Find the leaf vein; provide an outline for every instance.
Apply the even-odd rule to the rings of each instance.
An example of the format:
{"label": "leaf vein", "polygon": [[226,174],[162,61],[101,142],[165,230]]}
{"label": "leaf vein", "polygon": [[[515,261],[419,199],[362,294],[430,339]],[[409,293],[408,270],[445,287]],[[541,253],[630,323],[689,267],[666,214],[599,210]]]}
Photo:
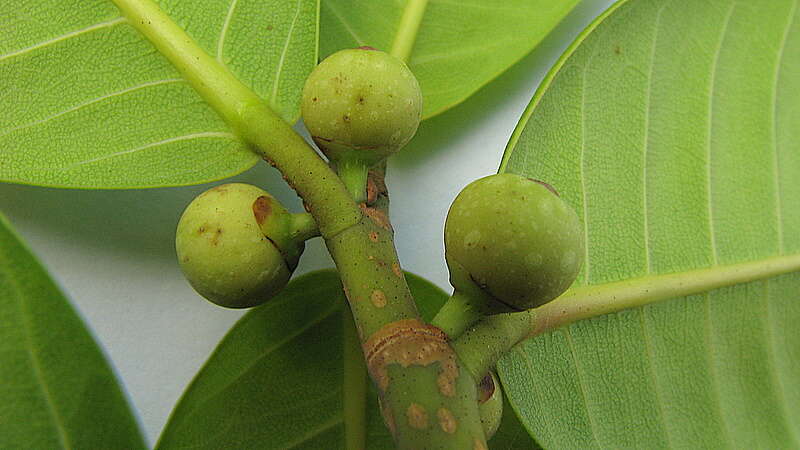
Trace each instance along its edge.
{"label": "leaf vein", "polygon": [[64,170],[70,169],[78,166],[98,162],[104,160],[129,154],[155,147],[181,141],[188,140],[206,138],[222,138],[234,140],[237,139],[235,135],[229,132],[200,132],[164,139],[159,141],[146,144],[133,148],[77,162],[61,168]]}
{"label": "leaf vein", "polygon": [[594,441],[598,447],[602,448],[596,432],[596,428],[594,415],[589,407],[588,400],[586,395],[585,382],[582,375],[582,369],[577,357],[574,344],[569,327],[565,327],[564,331],[572,359],[575,365],[578,384],[581,396],[589,421],[590,428]]}
{"label": "leaf vein", "polygon": [[714,217],[713,212],[713,198],[712,181],[713,177],[712,150],[713,120],[714,102],[715,96],[719,57],[725,41],[731,18],[736,6],[736,2],[733,2],[724,20],[720,33],[719,42],[715,51],[711,68],[711,73],[709,89],[707,143],[706,141],[707,153],[706,163],[707,169],[707,196],[708,200],[707,207],[708,210],[710,239],[713,266],[718,264],[718,256],[716,243]]}
{"label": "leaf vein", "polygon": [[775,329],[773,317],[770,306],[770,279],[764,280],[764,287],[762,296],[764,299],[764,311],[765,331],[767,343],[767,369],[769,373],[776,391],[777,402],[780,406],[781,416],[786,427],[796,446],[800,448],[800,436],[798,436],[797,430],[791,425],[784,384],[778,372],[775,345]]}
{"label": "leaf vein", "polygon": [[181,78],[173,78],[144,83],[107,94],[81,103],[59,112],[53,114],[47,117],[12,128],[0,133],[0,138],[19,130],[42,124],[59,117],[86,107],[115,97],[120,96],[146,88],[173,83],[186,82]]}
{"label": "leaf vein", "polygon": [[98,23],[79,30],[73,31],[57,37],[35,44],[25,48],[13,51],[4,55],[0,55],[0,61],[8,59],[22,55],[78,36],[105,28],[108,28],[128,21],[123,17],[119,17],[108,21]]}
{"label": "leaf vein", "polygon": [[330,11],[342,25],[345,29],[356,41],[359,46],[363,46],[366,45],[366,42],[358,36],[348,23],[345,20],[343,15],[333,7],[333,2],[323,2],[322,5],[327,7]]}
{"label": "leaf vein", "polygon": [[296,4],[296,11],[287,34],[286,38],[276,70],[276,73],[271,96],[270,103],[272,107],[277,108],[278,106],[276,102],[280,83],[280,79],[284,65],[285,58],[289,47],[301,8],[301,0],[298,0]]}
{"label": "leaf vein", "polygon": [[781,40],[777,54],[778,55],[773,82],[772,99],[772,119],[773,123],[772,132],[774,150],[773,155],[773,162],[774,184],[776,207],[776,215],[779,253],[783,253],[784,249],[783,210],[783,202],[780,181],[781,174],[779,160],[779,156],[780,152],[778,140],[778,87],[781,69],[785,52],[786,43],[795,19],[798,4],[798,0],[795,0],[790,11],[789,18]]}
{"label": "leaf vein", "polygon": [[217,61],[224,65],[223,56],[224,45],[227,34],[229,29],[233,14],[237,5],[238,0],[231,0],[219,37],[217,41],[216,58]]}

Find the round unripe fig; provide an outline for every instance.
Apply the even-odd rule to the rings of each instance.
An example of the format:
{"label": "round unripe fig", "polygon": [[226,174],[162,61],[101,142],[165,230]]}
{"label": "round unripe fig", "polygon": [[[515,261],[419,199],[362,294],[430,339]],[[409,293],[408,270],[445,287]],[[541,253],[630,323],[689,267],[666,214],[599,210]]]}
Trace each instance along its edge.
{"label": "round unripe fig", "polygon": [[479,400],[479,412],[485,435],[487,440],[494,436],[501,424],[503,411],[503,396],[499,381],[494,373],[490,371],[481,381],[478,386]]}
{"label": "round unripe fig", "polygon": [[187,207],[180,219],[176,234],[176,248],[179,264],[186,278],[197,292],[210,301],[221,306],[233,308],[244,308],[259,305],[273,296],[285,286],[295,268],[304,244],[292,242],[288,229],[291,215],[268,193],[252,185],[235,183],[217,186],[199,195]]}
{"label": "round unripe fig", "polygon": [[377,162],[404,146],[414,135],[420,122],[422,109],[422,96],[418,82],[405,63],[387,53],[368,47],[342,50],[329,56],[316,67],[307,79],[303,92],[301,107],[303,120],[309,132],[322,151],[331,159],[338,159],[343,152],[357,151],[362,159]]}
{"label": "round unripe fig", "polygon": [[446,257],[454,287],[465,292],[478,288],[482,293],[496,301],[486,310],[489,314],[530,309],[550,301],[565,291],[574,281],[583,262],[584,251],[583,228],[577,215],[549,185],[514,174],[496,174],[474,181],[461,191],[451,206],[445,223],[445,239]]}

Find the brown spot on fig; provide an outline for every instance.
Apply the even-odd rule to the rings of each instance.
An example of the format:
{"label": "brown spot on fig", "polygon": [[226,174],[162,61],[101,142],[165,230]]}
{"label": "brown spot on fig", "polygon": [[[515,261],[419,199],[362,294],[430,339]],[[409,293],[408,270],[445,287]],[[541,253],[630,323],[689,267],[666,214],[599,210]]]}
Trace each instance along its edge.
{"label": "brown spot on fig", "polygon": [[373,305],[378,308],[382,308],[386,306],[387,302],[386,295],[380,290],[374,290],[371,294],[370,299]]}
{"label": "brown spot on fig", "polygon": [[317,102],[318,100],[318,98],[317,97],[313,97],[312,100],[313,102]]}
{"label": "brown spot on fig", "polygon": [[389,380],[387,367],[392,364],[398,364],[404,367],[415,365],[424,367],[433,364],[438,364],[438,372],[437,383],[442,394],[451,398],[456,394],[455,382],[459,374],[459,370],[455,354],[448,344],[447,335],[439,328],[425,323],[418,319],[404,319],[387,324],[370,336],[363,344],[363,348],[368,369],[372,378],[376,383],[381,392],[385,392],[389,384]]}
{"label": "brown spot on fig", "polygon": [[265,196],[261,196],[256,199],[252,205],[252,209],[257,223],[260,225],[264,223],[271,213],[272,207],[271,202],[269,198]]}
{"label": "brown spot on fig", "polygon": [[422,405],[415,403],[411,403],[406,412],[407,417],[409,425],[413,428],[418,429],[424,429],[428,427],[428,418],[427,413]]}
{"label": "brown spot on fig", "polygon": [[375,231],[373,231],[369,233],[369,239],[373,242],[377,243],[379,239],[379,236],[377,232]]}
{"label": "brown spot on fig", "polygon": [[344,122],[348,123],[350,122],[350,118],[349,114],[344,114],[342,118]]}
{"label": "brown spot on fig", "polygon": [[478,401],[480,404],[484,403],[489,400],[494,393],[496,388],[493,381],[491,374],[488,374],[482,378],[478,385]]}
{"label": "brown spot on fig", "polygon": [[202,226],[198,228],[197,233],[200,234],[201,234],[205,233],[206,229],[205,226]]}
{"label": "brown spot on fig", "polygon": [[266,31],[270,31],[274,28],[273,27],[272,25],[267,25],[266,29],[268,30]]}
{"label": "brown spot on fig", "polygon": [[210,237],[208,237],[209,241],[212,246],[218,246],[219,244],[220,235],[223,233],[223,229],[219,228],[217,228]]}
{"label": "brown spot on fig", "polygon": [[392,270],[394,274],[398,277],[402,278],[403,276],[402,270],[399,264],[395,262],[395,263],[392,264]]}
{"label": "brown spot on fig", "polygon": [[449,434],[455,433],[457,426],[457,421],[453,415],[451,411],[446,408],[439,408],[437,412],[437,417],[438,417],[440,426],[443,431]]}
{"label": "brown spot on fig", "polygon": [[377,50],[376,48],[369,46],[360,46],[356,48],[358,49],[365,50]]}

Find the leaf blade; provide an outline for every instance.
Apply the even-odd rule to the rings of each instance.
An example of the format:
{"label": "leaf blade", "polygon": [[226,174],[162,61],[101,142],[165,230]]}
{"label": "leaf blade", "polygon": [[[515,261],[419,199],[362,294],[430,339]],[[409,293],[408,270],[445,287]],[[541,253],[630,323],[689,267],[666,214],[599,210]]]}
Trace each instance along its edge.
{"label": "leaf blade", "polygon": [[[671,273],[719,264],[764,260],[780,254],[795,255],[799,248],[794,236],[781,244],[782,229],[797,227],[794,211],[781,205],[781,200],[799,198],[786,177],[800,173],[795,143],[785,137],[785,124],[797,118],[800,98],[786,87],[795,85],[796,60],[785,56],[800,40],[795,22],[797,2],[783,2],[772,9],[721,1],[706,4],[633,0],[618,3],[579,38],[543,83],[509,144],[501,169],[552,182],[585,220],[587,240],[587,264],[577,284],[591,287],[652,273]],[[800,423],[793,419],[797,393],[790,387],[800,372],[774,355],[788,355],[786,345],[797,345],[785,322],[775,327],[770,310],[794,319],[800,313],[785,288],[769,295],[769,285],[796,286],[798,275],[790,274],[586,320],[525,342],[500,364],[500,372],[523,419],[545,447],[643,445],[665,447],[707,445],[798,445]],[[771,29],[764,39],[750,39],[757,29]],[[544,405],[561,404],[555,411],[545,411]],[[584,392],[583,396],[565,397],[565,392]]]}
{"label": "leaf blade", "polygon": [[[0,390],[0,446],[8,448],[46,447],[51,448],[145,448],[143,439],[113,372],[78,316],[44,270],[12,230],[4,217],[0,214],[0,316],[4,325],[0,328],[0,353],[3,362],[0,366],[0,376],[4,381],[4,389]],[[103,427],[95,426],[102,420]]]}
{"label": "leaf blade", "polygon": [[[573,0],[557,2],[547,1],[516,1],[451,2],[443,0],[429,0],[409,63],[420,83],[424,101],[423,118],[429,118],[457,105],[499,75],[533,49],[578,2]],[[322,41],[321,56],[324,57],[340,49],[367,45],[388,51],[396,34],[405,2],[380,2],[368,1],[352,2],[337,0],[323,2],[321,13]],[[453,43],[458,43],[461,48],[453,51]],[[487,44],[487,39],[501,39],[500,40]]]}
{"label": "leaf blade", "polygon": [[[17,183],[70,188],[135,188],[187,185],[217,180],[243,172],[259,160],[181,78],[177,71],[106,1],[62,2],[43,0],[34,5],[5,5],[0,16],[0,29],[11,30],[0,43],[0,118],[0,180]],[[295,10],[284,11],[282,2],[235,1],[237,13],[221,2],[173,2],[164,0],[161,5],[189,28],[189,34],[214,55],[223,21],[228,18],[223,61],[287,120],[294,121],[299,115],[299,97],[305,76],[316,64],[318,0],[298,0]],[[241,15],[271,18],[269,26],[255,20],[243,20]]]}
{"label": "leaf blade", "polygon": [[[324,270],[299,277],[269,303],[246,314],[225,337],[187,389],[172,414],[156,448],[180,448],[188,445],[211,448],[340,448],[344,446],[342,407],[343,386],[342,315],[346,301],[336,271]],[[369,448],[390,448],[391,437],[380,419],[374,396],[367,399],[367,435]],[[443,303],[447,297],[442,291],[421,278],[413,275],[406,277],[417,301],[436,305]],[[435,305],[426,309],[435,311]]]}

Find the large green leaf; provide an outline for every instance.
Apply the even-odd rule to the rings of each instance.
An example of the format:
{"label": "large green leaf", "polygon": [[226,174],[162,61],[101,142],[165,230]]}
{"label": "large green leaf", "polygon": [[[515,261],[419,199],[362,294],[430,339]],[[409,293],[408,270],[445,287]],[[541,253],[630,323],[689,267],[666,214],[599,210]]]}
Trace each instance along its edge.
{"label": "large green leaf", "polygon": [[[631,0],[621,2],[592,26],[564,56],[539,89],[509,145],[502,170],[550,181],[579,213],[586,227],[587,261],[577,285],[597,286],[650,274],[662,274],[746,261],[758,262],[777,255],[798,255],[800,244],[800,141],[795,137],[800,118],[800,8],[797,0],[751,1]],[[545,448],[721,448],[797,448],[800,444],[800,275],[789,274],[641,307],[572,324],[521,344],[498,365],[505,387],[524,424]]]}
{"label": "large green leaf", "polygon": [[[512,65],[533,49],[561,20],[579,0],[471,0],[467,1],[429,0],[420,27],[409,63],[420,83],[424,99],[424,118],[436,115],[463,101]],[[388,51],[397,33],[404,8],[414,0],[324,0],[321,9],[321,56],[326,56],[340,49],[367,45]]]}
{"label": "large green leaf", "polygon": [[27,448],[110,448],[141,449],[145,447],[134,418],[108,364],[78,316],[42,267],[11,229],[5,218],[0,214],[0,381],[0,448],[8,449]]}
{"label": "large green leaf", "polygon": [[[208,107],[178,73],[122,16],[110,0],[38,0],[21,2],[3,2],[0,11],[0,180],[29,184],[64,187],[121,188],[193,184],[227,177],[251,167],[259,158],[241,144],[215,112]],[[288,121],[299,118],[299,97],[305,78],[317,61],[318,0],[261,0],[195,1],[161,0],[161,7],[186,29],[195,40],[261,96]]]}
{"label": "large green leaf", "polygon": [[[344,307],[346,303],[338,276],[334,271],[326,270],[305,275],[295,280],[280,294],[265,305],[246,314],[226,336],[183,395],[173,412],[157,446],[162,449],[179,448],[339,448],[344,447],[343,396],[352,394],[343,392],[344,366],[343,351]],[[445,293],[420,277],[406,274],[409,285],[422,310],[432,316],[447,299]],[[372,449],[391,448],[391,439],[377,411],[375,395],[366,398],[367,422],[364,431]],[[361,375],[367,383],[365,370]]]}

